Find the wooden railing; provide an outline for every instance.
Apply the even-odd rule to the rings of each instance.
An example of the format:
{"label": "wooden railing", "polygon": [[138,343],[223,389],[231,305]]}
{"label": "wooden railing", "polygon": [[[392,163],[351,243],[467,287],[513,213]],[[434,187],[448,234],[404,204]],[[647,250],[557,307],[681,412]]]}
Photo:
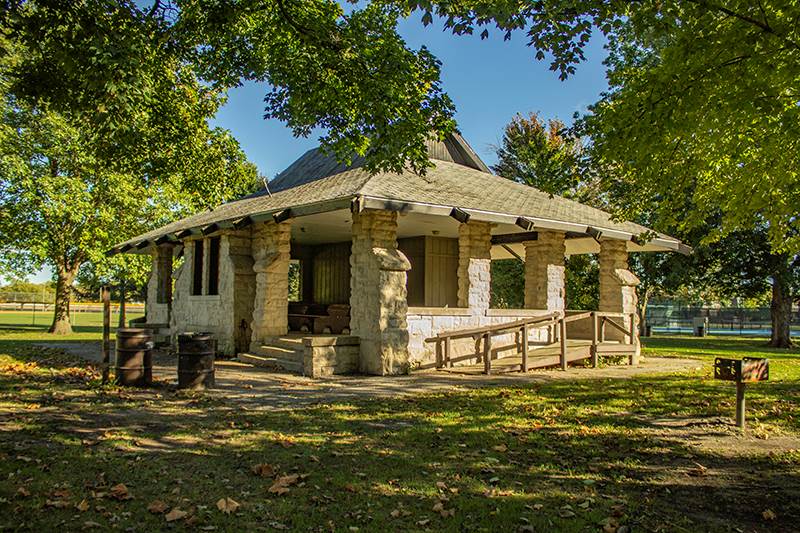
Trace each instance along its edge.
{"label": "wooden railing", "polygon": [[[453,367],[456,362],[474,359],[482,360],[485,374],[491,374],[492,350],[497,352],[513,348],[521,355],[521,371],[526,372],[531,368],[528,362],[530,351],[530,330],[547,328],[547,342],[542,343],[546,346],[559,344],[559,360],[561,369],[566,371],[568,364],[568,347],[567,324],[584,320],[591,320],[591,337],[590,354],[594,368],[599,364],[599,347],[606,342],[606,327],[610,326],[624,335],[620,344],[633,346],[638,340],[635,334],[635,315],[600,311],[590,311],[568,314],[558,311],[539,316],[522,319],[506,323],[483,326],[474,328],[442,332],[424,341],[435,344],[435,368]],[[475,344],[475,352],[453,357],[453,340],[472,338]],[[510,334],[515,333],[515,344],[493,347],[493,337]],[[615,319],[622,319],[623,324],[618,323]],[[626,320],[628,325],[623,325]]]}

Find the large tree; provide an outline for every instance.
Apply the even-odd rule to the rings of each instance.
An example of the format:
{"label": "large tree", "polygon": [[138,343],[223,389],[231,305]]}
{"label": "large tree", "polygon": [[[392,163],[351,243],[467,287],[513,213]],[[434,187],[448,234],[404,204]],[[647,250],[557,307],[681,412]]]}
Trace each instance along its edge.
{"label": "large tree", "polygon": [[[50,331],[56,333],[70,333],[69,306],[71,287],[81,267],[90,261],[98,268],[110,268],[123,259],[106,257],[105,252],[116,242],[199,209],[206,208],[253,188],[256,173],[228,132],[207,127],[207,113],[197,117],[198,109],[203,109],[191,95],[198,96],[199,85],[183,86],[183,114],[161,122],[181,131],[182,139],[167,147],[155,142],[142,157],[116,169],[99,155],[97,134],[86,124],[49,110],[28,105],[6,93],[0,104],[0,240],[3,244],[2,262],[12,263],[16,268],[32,270],[47,264],[55,272],[56,294],[54,319]],[[157,136],[159,127],[149,133]]]}

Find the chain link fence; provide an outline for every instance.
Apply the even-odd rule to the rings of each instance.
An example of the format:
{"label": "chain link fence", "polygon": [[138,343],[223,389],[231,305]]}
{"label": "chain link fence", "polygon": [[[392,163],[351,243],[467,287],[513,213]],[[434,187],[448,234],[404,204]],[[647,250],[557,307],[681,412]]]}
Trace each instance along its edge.
{"label": "chain link fence", "polygon": [[[771,314],[769,308],[697,307],[654,304],[647,307],[645,323],[652,327],[653,333],[692,333],[694,319],[704,317],[708,319],[708,333],[713,334],[758,335],[767,336],[771,334]],[[800,335],[800,311],[794,309],[791,315],[791,326],[793,335]]]}

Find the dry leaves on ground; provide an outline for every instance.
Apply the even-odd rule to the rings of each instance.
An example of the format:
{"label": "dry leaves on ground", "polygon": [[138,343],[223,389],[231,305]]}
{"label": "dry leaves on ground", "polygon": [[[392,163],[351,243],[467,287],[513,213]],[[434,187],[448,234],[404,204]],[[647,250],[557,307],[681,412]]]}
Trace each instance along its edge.
{"label": "dry leaves on ground", "polygon": [[175,506],[170,512],[165,515],[166,522],[171,522],[179,520],[186,517],[188,513],[182,510]]}
{"label": "dry leaves on ground", "polygon": [[160,500],[155,500],[149,504],[147,508],[149,512],[156,514],[162,514],[167,511],[169,507],[166,503]]}
{"label": "dry leaves on ground", "polygon": [[218,500],[216,504],[217,508],[222,512],[226,514],[229,514],[235,511],[239,508],[240,504],[229,497],[225,497]]}
{"label": "dry leaves on ground", "polygon": [[289,492],[289,487],[297,483],[300,476],[297,474],[292,474],[290,475],[282,476],[276,479],[274,483],[269,487],[268,492],[278,495],[282,495]]}
{"label": "dry leaves on ground", "polygon": [[119,483],[111,488],[109,492],[110,497],[121,501],[133,499],[133,496],[129,492],[127,487],[123,483]]}
{"label": "dry leaves on ground", "polygon": [[261,477],[269,478],[275,476],[276,470],[272,465],[265,463],[258,463],[260,464],[253,465],[251,469],[254,474]]}

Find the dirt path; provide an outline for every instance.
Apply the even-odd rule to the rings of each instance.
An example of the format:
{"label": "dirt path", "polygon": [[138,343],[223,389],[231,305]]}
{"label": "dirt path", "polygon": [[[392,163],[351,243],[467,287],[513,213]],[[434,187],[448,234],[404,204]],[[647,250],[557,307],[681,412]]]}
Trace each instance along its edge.
{"label": "dirt path", "polygon": [[[216,361],[216,387],[207,394],[222,396],[229,399],[272,408],[293,407],[301,404],[328,403],[363,398],[404,396],[464,389],[544,383],[557,380],[609,379],[626,379],[645,374],[681,372],[701,367],[699,360],[670,358],[647,358],[638,366],[613,366],[596,369],[586,368],[571,368],[565,372],[558,370],[533,371],[527,374],[515,373],[492,376],[456,374],[432,371],[416,372],[408,376],[335,376],[323,379],[313,379],[292,374],[275,372],[234,361]],[[47,342],[38,345],[65,351],[69,354],[95,362],[101,359],[100,344],[96,342]],[[172,383],[177,381],[176,357],[159,352],[155,354],[153,373],[155,379]]]}

